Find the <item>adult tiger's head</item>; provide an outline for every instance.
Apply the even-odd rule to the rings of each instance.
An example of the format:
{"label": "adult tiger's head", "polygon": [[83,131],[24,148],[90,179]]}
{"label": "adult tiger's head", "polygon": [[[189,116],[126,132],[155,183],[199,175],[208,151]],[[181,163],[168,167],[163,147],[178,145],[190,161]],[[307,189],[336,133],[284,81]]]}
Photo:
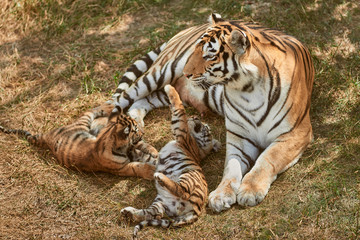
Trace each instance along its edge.
{"label": "adult tiger's head", "polygon": [[[241,67],[240,61],[246,63],[246,59],[250,48],[250,39],[245,28],[233,23],[223,20],[219,14],[212,14],[209,19],[211,25],[196,43],[195,49],[185,66],[183,71],[185,76],[192,81],[193,85],[205,89],[209,88],[212,84],[230,84],[239,79],[241,74],[246,69],[240,69]],[[240,84],[245,87],[246,81]],[[236,87],[241,87],[238,82]]]}
{"label": "adult tiger's head", "polygon": [[126,154],[129,149],[140,141],[142,140],[143,132],[141,128],[140,128],[135,120],[125,114],[122,113],[122,111],[118,111],[112,113],[109,117],[108,123],[104,130],[104,134],[101,137],[105,140],[107,145],[110,144],[113,154],[118,155],[122,155]]}
{"label": "adult tiger's head", "polygon": [[190,133],[194,138],[200,150],[201,158],[205,157],[207,155],[213,150],[217,152],[220,148],[221,146],[220,142],[214,139],[213,139],[210,128],[207,124],[202,123],[198,117],[197,116],[193,116],[189,118],[188,119],[188,126]]}

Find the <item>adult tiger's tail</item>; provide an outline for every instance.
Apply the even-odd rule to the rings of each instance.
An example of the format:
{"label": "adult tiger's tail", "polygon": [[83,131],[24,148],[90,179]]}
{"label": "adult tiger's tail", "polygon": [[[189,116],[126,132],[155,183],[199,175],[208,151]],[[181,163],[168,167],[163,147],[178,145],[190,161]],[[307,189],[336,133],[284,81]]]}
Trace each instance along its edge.
{"label": "adult tiger's tail", "polygon": [[144,220],[134,227],[133,238],[133,239],[137,239],[137,233],[142,229],[147,226],[160,226],[164,228],[169,228],[170,226],[174,227],[178,227],[182,225],[189,224],[193,223],[193,222],[197,221],[198,217],[198,215],[193,212],[190,212],[184,215],[180,216],[179,216],[174,219],[166,220],[168,219],[160,219]]}
{"label": "adult tiger's tail", "polygon": [[162,45],[154,50],[149,52],[133,63],[126,71],[119,82],[119,84],[115,92],[112,97],[118,101],[118,99],[121,93],[126,90],[144,73],[150,68],[161,52],[165,47],[167,43],[163,43]]}
{"label": "adult tiger's tail", "polygon": [[28,142],[36,146],[41,147],[47,146],[44,140],[43,139],[42,134],[39,134],[33,135],[29,132],[25,130],[19,129],[7,129],[0,125],[0,131],[1,131],[7,134],[14,134],[20,137],[24,137]]}

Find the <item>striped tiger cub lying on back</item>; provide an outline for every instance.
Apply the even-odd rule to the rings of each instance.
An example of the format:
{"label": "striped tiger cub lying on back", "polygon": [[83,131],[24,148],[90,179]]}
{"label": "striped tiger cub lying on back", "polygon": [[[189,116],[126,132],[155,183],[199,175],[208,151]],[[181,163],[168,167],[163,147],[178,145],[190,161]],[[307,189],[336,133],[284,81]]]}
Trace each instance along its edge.
{"label": "striped tiger cub lying on back", "polygon": [[6,129],[0,125],[0,131],[8,134],[13,133],[24,137],[31,143],[42,148],[50,149],[55,156],[58,162],[66,167],[82,171],[98,171],[107,172],[122,176],[135,176],[147,179],[153,179],[154,172],[156,163],[158,159],[158,154],[156,149],[141,140],[143,134],[134,120],[120,111],[118,113],[110,114],[114,106],[110,104],[104,104],[99,107],[87,112],[74,123],[70,125],[61,127],[44,134],[33,135],[24,130],[14,129]]}
{"label": "striped tiger cub lying on back", "polygon": [[[172,118],[172,130],[176,140],[169,142],[163,147],[159,153],[159,159],[154,176],[158,193],[154,201],[150,207],[146,209],[136,209],[132,207],[127,207],[121,210],[121,214],[141,223],[135,227],[133,235],[136,239],[137,232],[146,225],[167,227],[172,226],[178,226],[191,223],[197,220],[205,204],[208,192],[207,183],[200,167],[200,160],[207,156],[212,150],[218,151],[220,147],[220,143],[216,140],[212,138],[210,130],[208,126],[204,124],[196,117],[187,118],[185,112],[184,108],[177,92],[172,86],[168,85],[164,87],[171,104]],[[171,220],[162,219],[165,213]]]}

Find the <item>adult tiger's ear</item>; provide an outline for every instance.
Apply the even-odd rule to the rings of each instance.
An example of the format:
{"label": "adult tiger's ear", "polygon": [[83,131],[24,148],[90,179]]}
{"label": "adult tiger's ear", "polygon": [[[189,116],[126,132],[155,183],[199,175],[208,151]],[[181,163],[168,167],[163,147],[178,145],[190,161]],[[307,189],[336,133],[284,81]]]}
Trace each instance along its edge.
{"label": "adult tiger's ear", "polygon": [[217,13],[213,13],[209,16],[208,21],[209,23],[214,25],[215,24],[219,22],[220,22],[224,21],[221,16],[221,15]]}
{"label": "adult tiger's ear", "polygon": [[241,31],[237,30],[233,30],[226,38],[226,42],[233,52],[239,55],[243,55],[246,51],[249,45],[249,41],[245,33]]}

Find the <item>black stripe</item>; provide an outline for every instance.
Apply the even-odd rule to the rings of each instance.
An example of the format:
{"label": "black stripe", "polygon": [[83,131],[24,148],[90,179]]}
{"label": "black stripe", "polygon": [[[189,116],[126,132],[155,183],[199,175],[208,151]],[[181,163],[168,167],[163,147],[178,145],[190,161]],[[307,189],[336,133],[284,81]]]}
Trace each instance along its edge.
{"label": "black stripe", "polygon": [[[224,87],[223,90],[221,93],[220,100],[221,112],[224,116],[225,115],[224,106]],[[217,86],[216,87],[217,89]]]}
{"label": "black stripe", "polygon": [[212,109],[209,104],[209,94],[207,89],[204,94],[203,101],[206,107],[210,109]]}
{"label": "black stripe", "polygon": [[[163,87],[162,85],[164,84],[165,76],[167,69],[166,70],[167,67],[169,63],[167,63],[164,68],[166,69],[164,70],[162,74],[161,72],[160,78],[157,81],[157,88],[161,88]],[[173,75],[171,71],[171,74],[170,79],[172,79]],[[154,79],[156,79],[155,76]]]}
{"label": "black stripe", "polygon": [[177,119],[176,120],[172,120],[171,123],[171,125],[177,124],[179,122],[183,120]]}
{"label": "black stripe", "polygon": [[310,109],[310,101],[307,101],[307,104],[305,109],[304,112],[301,117],[297,119],[295,125],[293,126],[297,126],[300,125],[305,117],[308,113]]}
{"label": "black stripe", "polygon": [[289,108],[280,120],[273,125],[273,127],[267,132],[269,133],[279,125],[287,115],[291,109],[293,105],[292,103],[291,106]]}
{"label": "black stripe", "polygon": [[295,61],[298,61],[299,56],[298,55],[295,47],[290,43],[289,44],[289,40],[291,43],[292,41],[291,42],[287,37],[284,41],[285,44],[289,47],[290,47],[293,52],[295,57]]}
{"label": "black stripe", "polygon": [[[147,69],[149,69],[153,63],[155,61],[153,60],[152,60],[149,54],[144,55],[142,58],[139,59],[142,60],[146,65]],[[153,52],[155,53],[154,50]],[[157,53],[156,55],[158,55]]]}
{"label": "black stripe", "polygon": [[[274,80],[272,76],[270,72],[269,72],[269,76],[271,75],[270,80],[270,86],[268,102],[267,108],[265,113],[264,114],[257,123],[258,128],[261,125],[268,115],[270,111],[273,106],[278,100],[280,97],[281,88],[280,87],[280,77],[279,73],[275,67],[273,67],[273,71],[277,72],[276,73],[276,84],[274,92],[272,93],[273,82]],[[265,58],[264,61],[266,61]],[[269,69],[267,70],[270,71]],[[267,63],[266,64],[267,66]]]}
{"label": "black stripe", "polygon": [[159,55],[159,54],[161,51],[160,47],[162,46],[159,47],[152,51],[157,55]]}
{"label": "black stripe", "polygon": [[309,66],[309,62],[307,58],[307,56],[306,52],[304,57],[304,53],[303,49],[299,49],[300,53],[301,53],[303,62],[305,75],[306,79],[307,79],[311,78],[309,76],[309,71],[308,71],[310,64]]}
{"label": "black stripe", "polygon": [[241,153],[249,163],[253,162],[254,160],[240,148],[234,144],[233,143],[229,143],[228,141],[227,145],[231,145],[232,146],[241,152]]}
{"label": "black stripe", "polygon": [[240,116],[245,120],[252,126],[255,128],[255,125],[238,109],[234,106],[228,97],[226,91],[224,91],[224,95],[226,96],[224,96],[227,101],[234,110],[239,113]]}
{"label": "black stripe", "polygon": [[281,48],[277,45],[276,45],[274,41],[280,42],[277,39],[267,34],[267,33],[263,31],[259,33],[261,34],[261,35],[270,42],[271,45],[275,47],[279,50],[284,53],[287,51]]}
{"label": "black stripe", "polygon": [[127,72],[133,72],[137,79],[138,78],[142,75],[142,73],[137,67],[135,64],[131,65],[127,70]]}
{"label": "black stripe", "polygon": [[112,150],[112,154],[116,156],[127,158],[127,155],[123,153],[119,153]]}
{"label": "black stripe", "polygon": [[134,100],[125,92],[123,92],[123,98],[129,102],[129,104],[122,110],[125,112],[127,112],[130,107],[134,102]]}
{"label": "black stripe", "polygon": [[121,82],[120,80],[119,84],[124,83],[128,84],[129,86],[134,82],[126,76],[124,76],[121,78]]}
{"label": "black stripe", "polygon": [[148,92],[151,93],[152,92],[151,85],[147,76],[144,76],[143,79],[142,79],[147,88]]}
{"label": "black stripe", "polygon": [[211,92],[211,96],[215,105],[216,110],[219,111],[219,107],[216,101],[215,102],[216,98],[215,99],[216,95],[215,97],[216,91],[215,87],[214,87]]}
{"label": "black stripe", "polygon": [[84,132],[78,132],[80,133],[76,133],[75,136],[72,141],[75,142],[78,138],[84,134]]}
{"label": "black stripe", "polygon": [[248,138],[247,138],[243,136],[228,129],[227,128],[227,132],[228,132],[233,135],[244,140],[245,140],[251,144],[256,148],[260,150],[261,150],[263,149],[254,142]]}
{"label": "black stripe", "polygon": [[236,157],[247,166],[248,169],[250,169],[251,165],[251,163],[247,161],[245,161],[241,155],[232,153],[233,154],[231,154],[228,156],[230,160],[230,156],[235,156]]}
{"label": "black stripe", "polygon": [[239,122],[234,120],[229,117],[229,115],[225,114],[225,118],[231,122],[232,123],[238,126],[239,127],[240,127],[245,130],[247,130],[244,126],[244,125]]}

